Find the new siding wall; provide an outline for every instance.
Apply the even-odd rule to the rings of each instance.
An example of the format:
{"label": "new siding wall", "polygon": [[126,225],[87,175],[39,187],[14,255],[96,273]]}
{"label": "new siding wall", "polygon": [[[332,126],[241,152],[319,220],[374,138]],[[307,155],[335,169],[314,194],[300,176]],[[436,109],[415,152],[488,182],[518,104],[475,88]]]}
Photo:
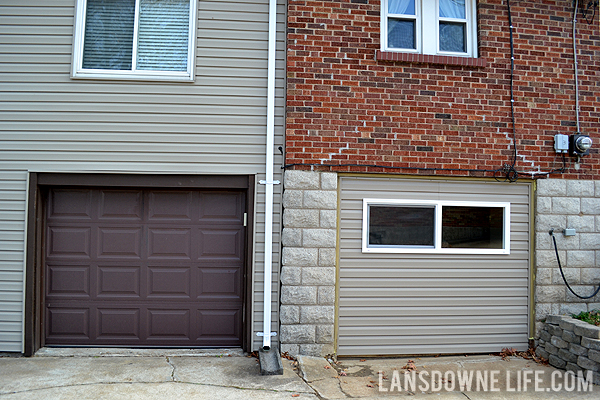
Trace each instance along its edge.
{"label": "new siding wall", "polygon": [[[486,181],[428,180],[343,176],[340,181],[340,202],[338,352],[340,356],[498,352],[506,347],[527,350],[529,336],[530,270],[530,183],[511,184]],[[362,253],[361,246],[364,198],[389,199],[500,202],[510,202],[510,255],[456,254]]]}
{"label": "new siding wall", "polygon": [[[264,179],[267,85],[268,0],[199,1],[195,83],[113,81],[109,80],[70,80],[74,6],[74,0],[28,0],[0,6],[0,351],[22,351],[22,326],[27,172],[83,172],[213,174],[257,174],[257,180]],[[264,233],[264,186],[257,185],[254,269],[255,298],[253,326],[262,331],[262,305]],[[281,0],[278,9],[278,33],[277,56],[275,166],[282,165],[282,158],[277,147],[283,144],[285,43],[285,4]],[[275,186],[274,239],[278,243],[281,188]],[[273,284],[273,331],[277,330],[278,285]],[[279,247],[274,245],[273,261],[279,263]],[[274,265],[273,282],[278,282],[278,265]],[[283,179],[276,167],[276,179]],[[262,343],[257,338],[253,350]]]}

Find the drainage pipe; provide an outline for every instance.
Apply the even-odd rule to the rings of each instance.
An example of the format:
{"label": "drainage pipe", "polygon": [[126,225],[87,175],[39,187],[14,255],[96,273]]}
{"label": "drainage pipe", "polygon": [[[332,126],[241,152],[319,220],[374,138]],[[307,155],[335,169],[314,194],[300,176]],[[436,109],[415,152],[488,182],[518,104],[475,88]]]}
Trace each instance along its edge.
{"label": "drainage pipe", "polygon": [[271,346],[271,310],[272,264],[273,240],[273,185],[277,183],[273,181],[274,145],[274,126],[275,118],[274,114],[275,102],[275,70],[276,48],[276,22],[277,0],[269,0],[268,62],[267,91],[267,118],[266,141],[266,175],[264,183],[266,187],[265,214],[265,236],[264,267],[263,330],[262,334],[263,338],[263,350],[269,350]]}

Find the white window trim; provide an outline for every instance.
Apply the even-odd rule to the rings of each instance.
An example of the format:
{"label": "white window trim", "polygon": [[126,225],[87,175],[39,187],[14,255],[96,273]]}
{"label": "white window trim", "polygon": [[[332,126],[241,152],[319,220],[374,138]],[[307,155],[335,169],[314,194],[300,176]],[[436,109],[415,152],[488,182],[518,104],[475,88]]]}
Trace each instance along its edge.
{"label": "white window trim", "polygon": [[[398,200],[367,198],[363,198],[362,235],[362,253],[417,253],[440,254],[510,254],[510,202],[482,202],[460,201],[412,200]],[[433,206],[435,210],[434,237],[434,246],[369,246],[368,242],[369,224],[369,206],[373,205],[378,206],[395,205],[418,206]],[[442,206],[486,207],[496,207],[504,209],[503,230],[503,245],[501,249],[461,248],[442,248]]]}
{"label": "white window trim", "polygon": [[[190,0],[190,20],[188,38],[188,54],[187,67],[186,71],[161,71],[135,70],[137,59],[137,46],[134,45],[132,57],[132,71],[126,70],[83,69],[82,65],[83,61],[83,52],[87,2],[86,0],[77,0],[76,7],[72,59],[71,79],[110,79],[133,80],[164,81],[195,81],[196,35],[197,7],[197,0]],[[139,10],[139,1],[136,0],[135,10],[134,35],[134,44],[137,43],[138,20]]]}
{"label": "white window trim", "polygon": [[[476,11],[476,0],[466,0],[465,5],[466,11],[466,52],[448,52],[439,50],[439,0],[415,0],[416,26],[415,30],[416,49],[406,49],[392,48],[388,47],[387,23],[388,21],[388,0],[382,0],[380,16],[381,20],[380,27],[381,25],[381,50],[388,52],[401,52],[434,55],[468,57],[477,58],[477,34]],[[426,14],[422,10],[435,10],[435,13],[430,12]],[[428,36],[423,33],[435,32],[435,35]],[[452,18],[443,18],[444,21],[452,21]]]}

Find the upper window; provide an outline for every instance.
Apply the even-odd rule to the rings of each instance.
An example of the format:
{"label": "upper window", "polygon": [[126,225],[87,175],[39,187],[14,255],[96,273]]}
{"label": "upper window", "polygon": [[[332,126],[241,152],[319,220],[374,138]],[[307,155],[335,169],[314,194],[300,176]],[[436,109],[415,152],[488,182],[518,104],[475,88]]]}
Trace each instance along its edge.
{"label": "upper window", "polygon": [[363,252],[410,253],[450,253],[473,254],[510,254],[510,203],[425,201],[363,199]]}
{"label": "upper window", "polygon": [[476,47],[475,0],[382,0],[382,51],[398,51],[431,54],[477,57]]}
{"label": "upper window", "polygon": [[72,77],[79,78],[193,80],[195,24],[196,18],[196,2],[189,0],[77,0],[77,6]]}

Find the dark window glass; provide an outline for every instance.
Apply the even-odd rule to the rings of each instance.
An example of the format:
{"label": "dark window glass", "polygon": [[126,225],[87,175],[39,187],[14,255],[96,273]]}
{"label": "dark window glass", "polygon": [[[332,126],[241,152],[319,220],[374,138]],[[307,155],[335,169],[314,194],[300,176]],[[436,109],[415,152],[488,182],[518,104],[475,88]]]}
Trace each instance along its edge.
{"label": "dark window glass", "polygon": [[440,44],[440,51],[459,52],[466,52],[466,32],[465,34],[466,24],[462,23],[444,22],[440,22],[439,28]]}
{"label": "dark window glass", "polygon": [[91,69],[132,70],[132,61],[133,37],[135,13],[135,0],[87,0],[87,7],[83,57],[82,68]]}
{"label": "dark window glass", "polygon": [[382,246],[434,246],[434,241],[435,207],[408,206],[369,206],[369,245]]}
{"label": "dark window glass", "polygon": [[472,248],[503,249],[504,208],[499,207],[473,207],[451,206],[444,206],[442,209],[442,247],[447,248]]}
{"label": "dark window glass", "polygon": [[388,47],[393,48],[412,49],[416,49],[415,38],[415,20],[405,20],[390,18],[388,20]]}

